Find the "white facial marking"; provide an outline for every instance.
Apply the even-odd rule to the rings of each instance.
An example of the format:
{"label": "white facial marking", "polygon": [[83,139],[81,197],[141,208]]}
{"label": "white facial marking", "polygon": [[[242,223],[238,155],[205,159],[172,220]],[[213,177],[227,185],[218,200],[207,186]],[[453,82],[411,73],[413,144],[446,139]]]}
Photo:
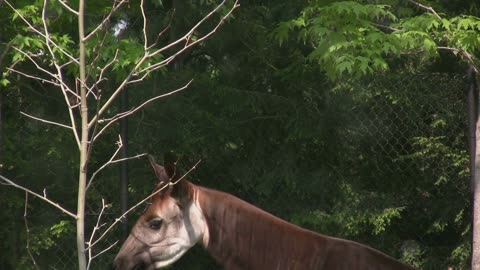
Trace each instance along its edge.
{"label": "white facial marking", "polygon": [[208,228],[205,218],[199,205],[198,193],[195,189],[193,199],[185,208],[180,208],[174,200],[168,201],[166,205],[159,210],[158,217],[164,220],[161,228],[157,231],[151,231],[151,236],[147,243],[150,241],[148,250],[153,262],[153,264],[156,269],[170,265],[179,259],[193,246],[200,241],[206,246],[208,243]]}

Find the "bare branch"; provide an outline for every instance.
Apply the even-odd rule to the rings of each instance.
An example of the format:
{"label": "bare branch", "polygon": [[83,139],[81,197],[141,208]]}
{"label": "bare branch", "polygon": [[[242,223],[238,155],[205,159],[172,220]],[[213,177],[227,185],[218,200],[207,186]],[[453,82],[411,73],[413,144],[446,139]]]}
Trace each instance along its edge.
{"label": "bare branch", "polygon": [[147,19],[145,14],[144,5],[144,0],[141,0],[140,7],[142,15],[143,21],[143,27],[144,45],[144,49],[146,52],[148,43],[147,32]]}
{"label": "bare branch", "polygon": [[[94,89],[96,85],[95,85],[91,87],[89,87],[87,88],[87,92],[86,96],[88,97],[90,95],[94,96],[95,100],[99,100],[100,96],[100,95],[95,94]],[[99,83],[104,80],[99,81],[101,80],[97,81]]]}
{"label": "bare branch", "polygon": [[[61,70],[60,70],[58,65],[56,65],[57,70],[58,74],[56,74],[45,69],[40,66],[33,58],[33,57],[20,49],[14,46],[12,48],[19,52],[29,59],[36,67],[39,70],[45,73],[51,77],[56,81],[57,81],[59,86],[60,86],[65,97],[66,102],[71,110],[71,106],[68,100],[68,93],[74,95],[78,98],[80,97],[77,94],[71,90],[69,86],[64,83],[63,76]],[[73,126],[75,126],[75,122],[73,116],[73,112],[70,112]],[[24,74],[28,77],[34,78],[35,79],[46,80],[39,77],[31,76]]]}
{"label": "bare branch", "polygon": [[154,43],[147,48],[147,50],[149,50],[154,47],[154,46],[158,44],[160,37],[163,36],[164,33],[170,29],[173,19],[175,10],[174,10],[171,15],[168,25],[158,34],[156,39]]}
{"label": "bare branch", "polygon": [[[4,2],[26,23],[30,30],[31,30],[36,33],[45,38],[47,38],[44,34],[35,28],[25,17],[6,0],[4,0]],[[78,64],[79,63],[77,59],[75,59],[72,55],[56,44],[53,40],[49,39],[49,42],[53,44],[54,46],[66,56],[73,61]]]}
{"label": "bare branch", "polygon": [[24,77],[32,79],[37,80],[43,83],[48,83],[56,86],[60,86],[61,85],[51,80],[48,80],[40,77],[27,74],[10,67],[11,68],[7,68],[7,70],[18,74],[24,76]]}
{"label": "bare branch", "polygon": [[95,255],[92,258],[92,260],[106,252],[112,248],[117,244],[118,244],[119,240],[116,241],[108,247]]}
{"label": "bare branch", "polygon": [[384,25],[376,23],[373,23],[374,26],[378,28],[384,29],[392,32],[400,31],[400,29],[389,26]]}
{"label": "bare branch", "polygon": [[100,123],[108,121],[108,122],[94,137],[92,141],[93,141],[97,140],[100,135],[111,125],[121,119],[129,116],[135,113],[144,107],[148,104],[156,100],[170,96],[182,91],[188,88],[189,86],[193,81],[193,79],[192,78],[186,85],[182,87],[172,91],[152,98],[135,107],[128,111],[120,113],[109,119],[101,119],[97,122]]}
{"label": "bare branch", "polygon": [[9,185],[14,187],[18,189],[20,189],[33,195],[53,206],[76,220],[77,216],[64,208],[57,203],[49,199],[45,196],[43,196],[17,184],[9,179],[1,175],[0,176],[0,180],[2,180],[4,185]]}
{"label": "bare branch", "polygon": [[[76,123],[75,118],[73,112],[73,107],[70,103],[68,93],[73,94],[78,98],[80,97],[67,86],[64,82],[63,75],[59,66],[55,64],[58,74],[55,74],[43,68],[28,54],[19,49],[20,48],[12,47],[16,50],[22,54],[26,57],[36,66],[38,70],[40,70],[47,74],[59,83],[61,89],[66,103],[72,125],[71,128],[76,141],[79,148],[80,148],[80,141],[76,127]],[[54,55],[51,56],[54,57]]]}
{"label": "bare branch", "polygon": [[152,53],[145,51],[143,56],[132,69],[129,75],[124,79],[113,93],[105,103],[99,110],[96,115],[90,121],[88,125],[89,129],[97,122],[99,117],[106,111],[119,94],[132,79],[133,77],[138,75],[138,73],[149,72],[159,68],[164,65],[168,63],[181,53],[193,46],[204,40],[213,34],[222,25],[225,20],[236,8],[240,6],[237,0],[234,4],[230,11],[223,17],[213,30],[201,38],[187,45],[181,50],[174,54],[174,55],[163,61],[158,65],[152,65],[157,67],[155,68],[144,68],[141,72],[137,72],[141,66],[147,59],[151,58],[156,55],[163,51],[168,49],[178,44],[183,41],[188,41],[193,33],[197,29],[209,18],[223,6],[226,0],[224,0],[213,10],[203,18],[183,37],[156,51]]}
{"label": "bare branch", "polygon": [[454,52],[460,52],[460,49],[451,47],[440,46],[436,47],[441,50],[446,50]]}
{"label": "bare branch", "polygon": [[[100,43],[98,44],[93,48],[92,55],[95,55],[94,59],[91,61],[90,62],[90,68],[88,72],[89,76],[86,77],[89,77],[91,76],[94,77],[96,76],[98,64],[97,63],[100,58],[104,56],[103,55],[100,51],[104,46],[104,44],[109,34],[106,30],[103,35],[103,37]],[[93,73],[90,75],[91,71]]]}
{"label": "bare branch", "polygon": [[116,98],[124,88],[130,80],[133,75],[134,71],[138,69],[148,57],[148,53],[146,52],[145,54],[138,62],[135,66],[132,71],[122,82],[112,94],[102,107],[97,111],[96,115],[92,118],[88,124],[88,128],[91,128],[97,121],[99,116],[101,116],[104,112],[111,104]]}
{"label": "bare branch", "polygon": [[28,192],[25,192],[25,200],[24,217],[24,221],[26,232],[26,246],[27,252],[32,261],[33,265],[34,265],[35,269],[39,270],[39,268],[30,249],[30,230],[28,224],[28,218],[27,214],[28,204]]}
{"label": "bare branch", "polygon": [[55,74],[55,73],[49,71],[41,67],[33,58],[30,54],[28,54],[22,50],[14,46],[12,48],[19,52],[26,57],[35,65],[37,69],[47,74],[53,78],[54,79],[58,79]]}
{"label": "bare branch", "polygon": [[114,58],[110,61],[111,62],[106,63],[104,67],[100,69],[100,73],[98,79],[93,83],[92,88],[93,88],[99,85],[102,80],[104,80],[104,72],[114,64],[117,60],[119,52],[119,50],[118,48],[115,52]]}
{"label": "bare branch", "polygon": [[122,0],[118,1],[114,1],[114,3],[110,12],[98,26],[84,38],[84,41],[86,41],[90,39],[95,33],[104,27],[109,21],[112,16],[124,3],[129,2],[126,0]]}
{"label": "bare branch", "polygon": [[57,74],[61,74],[61,69],[59,65],[58,64],[57,59],[50,45],[50,39],[51,41],[50,35],[48,30],[47,19],[46,13],[47,9],[48,0],[44,0],[44,3],[42,11],[42,22],[44,27],[44,31],[45,43],[49,52],[50,52],[51,58],[53,63],[57,70]]}
{"label": "bare branch", "polygon": [[407,0],[411,3],[418,7],[427,11],[431,13],[436,17],[441,20],[442,19],[436,11],[431,7],[423,5],[412,0]]}
{"label": "bare branch", "polygon": [[[207,34],[191,43],[188,42],[195,29],[199,26],[198,24],[188,32],[185,36],[178,40],[152,53],[150,56],[151,57],[164,50],[171,47],[171,45],[179,42],[185,40],[186,42],[185,46],[174,54],[164,60],[160,62],[145,68],[137,73],[150,72],[156,70],[166,65],[167,65],[179,55],[188,49],[203,41],[215,33],[234,10],[240,6],[237,0],[234,5],[226,15],[222,17],[215,27],[209,32]],[[212,13],[206,16],[211,16]]]}
{"label": "bare branch", "polygon": [[[479,68],[475,63],[474,57],[469,53],[463,49],[462,48],[458,48],[446,47],[441,46],[436,48],[443,50],[448,50],[454,52],[460,53],[463,58],[467,60],[468,63],[472,66],[476,73],[480,72],[479,71]],[[442,19],[440,15],[430,6],[426,6],[422,4],[416,2],[412,0],[407,0],[411,3],[416,6],[433,14],[436,18],[440,20]],[[451,37],[446,36],[447,41],[451,41]]]}
{"label": "bare branch", "polygon": [[77,16],[80,14],[75,10],[69,6],[62,0],[58,0],[67,10],[71,12]]}
{"label": "bare branch", "polygon": [[119,141],[117,142],[117,146],[118,146],[116,150],[108,161],[104,164],[96,171],[93,173],[86,187],[86,190],[88,190],[91,185],[92,184],[95,177],[98,173],[110,164],[111,164],[113,160],[116,156],[123,146],[123,142],[122,141],[121,136],[117,136],[119,137]]}
{"label": "bare branch", "polygon": [[[105,209],[111,206],[107,204],[105,204],[105,201],[102,197],[102,208],[97,219],[96,225],[94,227],[91,234],[89,241],[87,242],[87,246],[90,246],[90,243],[92,243],[94,237],[96,232],[102,227],[106,224],[100,224],[101,219]],[[105,250],[97,254],[92,257],[92,254],[93,250],[91,249],[88,250],[88,260],[87,269],[90,269],[91,262],[92,262],[94,258],[101,254],[115,245],[118,241],[116,242]]]}
{"label": "bare branch", "polygon": [[[123,158],[121,159],[111,160],[106,163],[94,173],[90,179],[89,183],[87,186],[87,190],[94,178],[99,172],[109,165],[125,161],[139,158],[147,155],[147,153],[141,153],[143,154],[138,154],[134,156]],[[119,152],[116,151],[114,155],[115,155]]]}
{"label": "bare branch", "polygon": [[[62,93],[64,97],[65,103],[66,103],[70,119],[73,134],[75,139],[78,147],[80,150],[81,144],[80,140],[76,126],[76,122],[75,117],[73,111],[73,107],[74,109],[75,105],[70,104],[68,93],[74,93],[77,98],[78,99],[80,99],[78,95],[72,91],[71,91],[69,87],[62,83],[61,86]],[[62,73],[59,73],[59,81],[63,82],[63,77]]]}
{"label": "bare branch", "polygon": [[[215,7],[212,11],[205,16],[182,37],[162,48],[157,50],[150,54],[150,57],[152,57],[179,44],[184,41],[188,40],[193,34],[205,21],[211,17],[225,4],[226,0],[223,0],[220,4]],[[224,18],[228,17],[239,5],[237,0],[231,10],[222,18],[221,23],[223,23]],[[214,28],[218,28],[219,24]]]}
{"label": "bare branch", "polygon": [[60,66],[61,70],[62,69],[67,66],[73,63],[75,63],[71,60],[61,65]]}
{"label": "bare branch", "polygon": [[479,68],[475,63],[475,61],[472,55],[465,51],[465,50],[457,48],[441,46],[440,46],[436,48],[443,50],[451,51],[455,53],[460,53],[462,57],[466,59],[468,63],[472,66],[473,70],[478,74],[480,69]]}
{"label": "bare branch", "polygon": [[20,112],[21,114],[25,116],[41,122],[58,126],[69,129],[72,129],[72,127],[70,126],[55,122],[51,121],[36,117],[33,116],[23,112]]}
{"label": "bare branch", "polygon": [[194,170],[195,170],[198,165],[199,163],[200,165],[201,160],[199,160],[191,169],[187,171],[184,175],[174,182],[164,186],[158,189],[130,208],[119,217],[115,219],[115,220],[101,235],[95,242],[91,243],[91,245],[86,249],[91,249],[95,245],[107,235],[109,231],[111,231],[113,227],[114,227],[126,217],[126,215],[151,198],[166,188],[170,186],[176,185],[178,182],[182,180]]}
{"label": "bare branch", "polygon": [[123,144],[120,134],[119,137],[119,141],[117,141],[117,145],[118,147],[109,160],[93,173],[90,179],[86,188],[88,190],[97,174],[109,165],[125,161],[133,159],[136,159],[147,155],[147,153],[138,154],[134,156],[119,159],[115,159],[116,156],[123,146]]}

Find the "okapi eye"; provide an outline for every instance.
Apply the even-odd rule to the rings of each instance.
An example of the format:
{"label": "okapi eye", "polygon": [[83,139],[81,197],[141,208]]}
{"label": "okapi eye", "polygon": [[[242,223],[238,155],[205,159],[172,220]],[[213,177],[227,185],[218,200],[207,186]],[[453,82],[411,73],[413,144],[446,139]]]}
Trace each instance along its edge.
{"label": "okapi eye", "polygon": [[150,221],[149,224],[150,229],[154,230],[158,230],[160,229],[163,222],[161,219],[154,219]]}

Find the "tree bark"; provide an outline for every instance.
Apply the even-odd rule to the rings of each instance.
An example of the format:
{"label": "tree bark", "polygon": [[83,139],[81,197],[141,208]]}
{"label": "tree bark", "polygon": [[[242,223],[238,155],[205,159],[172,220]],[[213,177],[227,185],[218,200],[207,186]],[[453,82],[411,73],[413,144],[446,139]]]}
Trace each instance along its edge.
{"label": "tree bark", "polygon": [[79,49],[80,91],[81,105],[80,109],[81,119],[81,136],[80,155],[79,172],[77,210],[77,219],[76,223],[77,227],[77,246],[79,270],[86,270],[87,266],[85,244],[85,209],[87,174],[89,130],[88,125],[88,117],[87,90],[85,86],[86,80],[86,60],[84,18],[84,0],[80,0],[79,3],[78,19],[79,35]]}
{"label": "tree bark", "polygon": [[[470,134],[471,140],[476,143],[470,145],[470,158],[472,159],[472,152],[474,152],[474,169],[471,173],[471,181],[472,199],[473,203],[472,208],[472,249],[471,270],[480,270],[480,172],[480,147],[480,132],[479,109],[478,99],[479,91],[476,77],[477,75],[472,68],[469,72],[469,91],[468,96],[469,100],[468,102],[475,105],[470,108],[469,106],[469,118],[472,118],[471,114],[475,117],[469,120],[471,125],[475,122],[475,134]],[[471,168],[472,166],[472,160],[471,161]]]}

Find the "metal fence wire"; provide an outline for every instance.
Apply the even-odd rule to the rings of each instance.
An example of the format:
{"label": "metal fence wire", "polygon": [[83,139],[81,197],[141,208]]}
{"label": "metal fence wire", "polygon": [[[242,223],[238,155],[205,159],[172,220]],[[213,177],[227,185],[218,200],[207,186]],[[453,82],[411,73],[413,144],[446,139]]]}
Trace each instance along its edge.
{"label": "metal fence wire", "polygon": [[[336,165],[336,175],[352,178],[359,174],[368,174],[371,179],[377,179],[379,184],[386,179],[395,179],[418,178],[418,185],[436,185],[438,189],[451,188],[463,192],[468,189],[468,170],[461,161],[468,160],[466,132],[467,117],[465,104],[466,99],[464,78],[458,75],[428,74],[390,76],[356,84],[343,84],[336,87],[334,93],[348,91],[352,97],[348,117],[350,121],[343,132],[346,156],[356,157]],[[77,265],[75,237],[75,224],[66,217],[59,215],[57,211],[46,206],[35,206],[35,210],[30,212],[29,223],[30,229],[30,247],[41,269],[75,269]],[[119,188],[117,177],[113,176],[97,183],[93,188],[93,204],[88,205],[87,228],[91,229],[96,221],[101,209],[100,198],[104,196],[118,200]],[[118,247],[111,252],[107,252],[94,260],[92,269],[108,269]],[[112,223],[120,214],[119,203],[115,203],[104,214],[102,223]],[[99,252],[120,238],[119,227],[99,246],[94,248],[94,252]],[[34,269],[26,251],[21,257],[23,269]],[[23,219],[18,219],[19,230],[24,228]],[[47,243],[44,236],[49,235]],[[422,171],[422,177],[417,176]]]}

